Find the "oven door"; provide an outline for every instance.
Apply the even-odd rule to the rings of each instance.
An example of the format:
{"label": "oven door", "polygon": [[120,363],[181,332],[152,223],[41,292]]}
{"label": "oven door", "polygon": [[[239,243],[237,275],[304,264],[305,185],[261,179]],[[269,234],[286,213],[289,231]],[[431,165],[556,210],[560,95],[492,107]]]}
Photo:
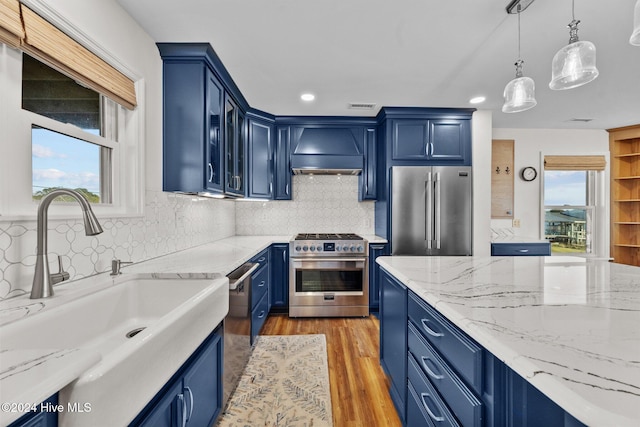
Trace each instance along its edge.
{"label": "oven door", "polygon": [[318,258],[312,259],[290,258],[290,286],[289,293],[291,306],[347,305],[368,306],[368,263],[366,257],[358,258]]}

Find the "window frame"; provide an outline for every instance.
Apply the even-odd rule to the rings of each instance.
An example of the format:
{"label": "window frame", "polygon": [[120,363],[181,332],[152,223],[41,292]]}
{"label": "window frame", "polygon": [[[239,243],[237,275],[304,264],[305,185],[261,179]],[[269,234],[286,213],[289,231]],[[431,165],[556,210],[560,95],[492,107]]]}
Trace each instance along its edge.
{"label": "window frame", "polygon": [[[121,106],[117,108],[118,143],[82,130],[76,126],[59,122],[21,108],[22,74],[22,51],[0,43],[0,91],[3,99],[0,103],[0,128],[5,130],[0,136],[2,151],[0,162],[0,221],[34,220],[37,216],[37,207],[40,202],[32,200],[32,151],[31,130],[33,125],[42,127],[112,149],[112,168],[111,172],[112,196],[111,203],[103,203],[91,205],[98,217],[138,217],[143,215],[144,199],[144,126],[142,122],[144,117],[144,81],[131,73],[127,74],[135,81],[136,91],[140,101],[134,110],[127,110]],[[55,201],[48,216],[54,219],[75,219],[81,217],[81,213],[75,204]],[[118,69],[125,68],[119,63]],[[50,21],[57,26],[57,22]]]}
{"label": "window frame", "polygon": [[[598,258],[609,259],[609,192],[610,167],[609,152],[584,153],[587,155],[595,155],[604,156],[606,163],[605,170],[591,170],[583,169],[587,174],[587,205],[583,206],[565,205],[560,206],[554,205],[545,205],[545,174],[544,161],[545,153],[541,152],[540,157],[541,173],[539,198],[540,206],[540,234],[544,239],[546,226],[545,215],[546,209],[551,208],[567,209],[568,208],[585,208],[592,209],[593,216],[592,220],[591,243],[591,252],[581,253],[552,253],[552,256],[574,256],[588,258]],[[576,154],[562,153],[554,153],[551,155],[566,155],[570,156]],[[548,156],[552,153],[546,153]]]}

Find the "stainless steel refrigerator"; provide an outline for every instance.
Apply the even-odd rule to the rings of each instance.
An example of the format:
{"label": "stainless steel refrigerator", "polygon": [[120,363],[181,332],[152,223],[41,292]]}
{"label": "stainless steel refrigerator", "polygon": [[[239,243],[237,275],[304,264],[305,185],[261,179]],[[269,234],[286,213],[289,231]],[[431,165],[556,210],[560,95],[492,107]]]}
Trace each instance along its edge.
{"label": "stainless steel refrigerator", "polygon": [[429,255],[433,256],[472,255],[472,167],[440,166],[397,166],[391,168],[391,243],[392,255]]}

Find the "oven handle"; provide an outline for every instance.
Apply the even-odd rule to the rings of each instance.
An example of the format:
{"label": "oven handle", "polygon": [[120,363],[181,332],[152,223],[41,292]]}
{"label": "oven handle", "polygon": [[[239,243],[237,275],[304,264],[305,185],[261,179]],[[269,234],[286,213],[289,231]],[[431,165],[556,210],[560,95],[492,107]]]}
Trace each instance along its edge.
{"label": "oven handle", "polygon": [[341,262],[345,261],[350,262],[360,262],[364,263],[368,260],[364,257],[358,258],[323,258],[290,258],[291,262],[295,263],[298,262],[322,262],[326,261],[331,262]]}

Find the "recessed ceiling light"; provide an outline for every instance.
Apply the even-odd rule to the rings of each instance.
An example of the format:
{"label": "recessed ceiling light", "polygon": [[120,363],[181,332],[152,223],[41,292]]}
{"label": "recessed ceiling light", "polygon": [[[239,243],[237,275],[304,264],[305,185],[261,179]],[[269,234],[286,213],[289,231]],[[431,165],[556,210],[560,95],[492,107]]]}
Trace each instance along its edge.
{"label": "recessed ceiling light", "polygon": [[469,102],[471,104],[478,104],[484,102],[486,99],[486,97],[482,96],[478,96],[470,99]]}
{"label": "recessed ceiling light", "polygon": [[312,101],[315,99],[315,95],[314,95],[310,93],[305,93],[301,95],[301,99],[308,102]]}

